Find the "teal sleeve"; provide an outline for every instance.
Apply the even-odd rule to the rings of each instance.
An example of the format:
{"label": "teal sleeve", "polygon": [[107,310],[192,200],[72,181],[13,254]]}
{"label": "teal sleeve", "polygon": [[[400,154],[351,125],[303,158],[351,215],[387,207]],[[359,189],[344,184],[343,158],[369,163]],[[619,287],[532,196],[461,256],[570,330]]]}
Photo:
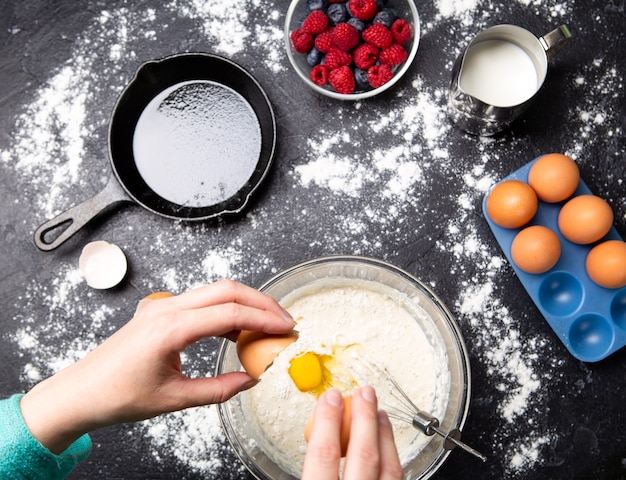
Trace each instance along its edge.
{"label": "teal sleeve", "polygon": [[15,480],[50,480],[63,479],[75,468],[78,463],[87,458],[91,451],[92,445],[90,437],[86,434],[79,438],[63,452],[58,455],[52,453],[32,436],[23,419],[19,405],[22,394],[16,394],[7,399],[0,400],[0,478]]}

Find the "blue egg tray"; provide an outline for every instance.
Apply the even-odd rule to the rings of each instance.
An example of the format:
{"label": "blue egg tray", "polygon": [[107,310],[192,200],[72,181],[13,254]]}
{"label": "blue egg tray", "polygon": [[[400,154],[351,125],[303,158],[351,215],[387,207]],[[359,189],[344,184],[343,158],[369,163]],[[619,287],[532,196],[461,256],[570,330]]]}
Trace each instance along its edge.
{"label": "blue egg tray", "polygon": [[[539,201],[539,206],[536,214],[530,223],[519,229],[506,229],[493,224],[486,211],[487,194],[483,200],[483,213],[500,246],[524,287],[557,336],[575,358],[585,362],[594,362],[602,360],[622,347],[626,345],[626,287],[619,289],[608,289],[598,285],[590,279],[586,272],[585,263],[587,253],[596,244],[586,245],[574,244],[563,237],[558,228],[558,215],[561,208],[566,201],[552,204]],[[511,245],[514,238],[521,229],[531,225],[543,225],[555,232],[560,239],[562,252],[558,263],[549,271],[542,274],[530,274],[518,269],[511,257]],[[501,180],[519,180],[527,183],[529,170],[536,159]],[[581,180],[574,196],[592,193],[585,183]],[[613,239],[622,239],[613,225],[607,236],[599,241]]]}

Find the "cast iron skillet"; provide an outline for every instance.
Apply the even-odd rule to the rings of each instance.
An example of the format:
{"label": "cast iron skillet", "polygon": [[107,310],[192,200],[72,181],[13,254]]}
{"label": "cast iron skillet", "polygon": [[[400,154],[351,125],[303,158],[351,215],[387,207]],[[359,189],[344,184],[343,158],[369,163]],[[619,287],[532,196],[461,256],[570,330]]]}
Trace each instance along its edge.
{"label": "cast iron skillet", "polygon": [[[156,214],[175,219],[200,221],[227,214],[240,213],[246,206],[252,194],[267,175],[275,153],[276,143],[276,126],[274,113],[268,98],[261,86],[247,71],[232,61],[215,55],[202,53],[183,53],[142,64],[118,100],[112,114],[109,127],[109,155],[113,173],[106,187],[94,196],[62,213],[40,226],[34,234],[34,242],[39,249],[46,251],[55,249],[67,240],[86,224],[106,209],[121,202],[133,202]],[[241,95],[256,114],[260,128],[260,152],[257,164],[247,182],[234,194],[217,200],[208,205],[194,206],[181,205],[165,199],[150,188],[139,173],[133,153],[133,135],[140,116],[152,99],[169,87],[186,81],[210,81],[229,88]]]}

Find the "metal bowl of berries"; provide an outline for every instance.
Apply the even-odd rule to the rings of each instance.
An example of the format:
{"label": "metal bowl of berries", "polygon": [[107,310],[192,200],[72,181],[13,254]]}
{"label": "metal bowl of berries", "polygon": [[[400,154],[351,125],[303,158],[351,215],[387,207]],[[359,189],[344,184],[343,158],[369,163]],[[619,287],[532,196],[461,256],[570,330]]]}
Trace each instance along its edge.
{"label": "metal bowl of berries", "polygon": [[316,92],[339,100],[358,100],[372,97],[392,87],[408,70],[417,52],[420,34],[419,16],[413,0],[292,0],[286,16],[284,32],[288,58],[299,77]]}

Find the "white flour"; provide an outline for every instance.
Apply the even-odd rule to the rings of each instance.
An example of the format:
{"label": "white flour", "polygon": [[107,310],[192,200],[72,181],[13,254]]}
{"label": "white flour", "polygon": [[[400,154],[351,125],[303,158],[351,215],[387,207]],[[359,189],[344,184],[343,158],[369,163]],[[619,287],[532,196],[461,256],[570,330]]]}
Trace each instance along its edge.
{"label": "white flour", "polygon": [[[286,265],[264,254],[267,231],[290,255],[289,244],[301,240],[312,253],[355,253],[379,257],[382,247],[392,245],[405,251],[419,238],[433,248],[415,249],[415,263],[410,266],[427,280],[433,257],[447,262],[449,285],[431,283],[434,290],[447,292],[450,307],[464,331],[468,347],[489,391],[474,391],[474,396],[491,396],[501,425],[484,453],[493,458],[504,458],[505,475],[512,476],[543,462],[545,446],[554,444],[559,434],[549,429],[550,419],[544,405],[549,382],[558,381],[563,350],[551,351],[556,340],[525,333],[526,312],[510,312],[507,296],[520,290],[512,271],[485,227],[479,206],[484,193],[501,175],[501,165],[531,151],[526,138],[467,139],[449,126],[445,114],[447,79],[443,73],[439,84],[427,84],[416,69],[412,83],[394,89],[393,107],[337,104],[337,115],[346,127],[338,132],[322,129],[303,141],[290,174],[282,179],[284,203],[272,198],[248,215],[236,240],[227,243],[221,236],[229,226],[191,227],[175,224],[165,230],[138,234],[134,243],[120,246],[134,259],[136,296],[120,311],[108,307],[108,297],[89,290],[82,281],[72,258],[58,257],[51,279],[36,279],[24,285],[23,293],[16,298],[15,332],[11,339],[24,362],[22,377],[24,389],[87,353],[122,323],[139,298],[153,290],[178,292],[225,277],[256,284]],[[86,195],[99,183],[81,174],[85,152],[106,143],[107,113],[93,107],[92,97],[116,97],[129,79],[127,73],[136,68],[138,39],[158,43],[176,19],[188,20],[210,49],[231,57],[252,50],[266,59],[266,69],[288,76],[282,41],[282,13],[272,1],[175,0],[155,9],[137,12],[124,8],[103,11],[74,43],[71,58],[37,90],[32,102],[15,121],[10,148],[0,152],[1,167],[11,169],[34,215],[26,221],[47,218],[68,207],[69,193]],[[588,155],[596,149],[624,158],[626,152],[613,146],[613,140],[623,135],[622,119],[615,113],[624,102],[624,76],[600,56],[593,63],[581,64],[574,78],[563,78],[565,87],[577,90],[578,104],[564,113],[575,128],[564,142],[565,151],[583,165],[595,160]],[[188,468],[209,477],[217,474],[227,451],[214,406],[161,417],[135,426],[132,433],[152,439],[152,456],[158,461],[172,455]],[[491,24],[492,3],[488,0],[435,0],[436,17],[422,19],[430,41],[453,25],[459,44],[444,53],[448,68],[465,40]],[[538,16],[552,17],[558,25],[572,10],[573,2],[517,0]],[[445,203],[457,205],[451,216],[438,218],[438,204],[426,204],[421,198],[445,178],[448,189],[437,193]],[[187,358],[191,371],[203,374],[212,371],[215,356],[191,352]],[[349,127],[359,111],[371,108],[380,109],[379,119],[358,130]],[[291,232],[300,216],[309,226],[319,224],[318,234],[300,239]],[[322,213],[302,209],[298,199],[310,195],[324,206]],[[31,317],[28,304],[45,304],[51,315],[44,321]],[[455,157],[450,146],[464,141],[469,162]],[[373,145],[365,157],[354,158],[352,145]],[[105,160],[97,176],[103,186],[110,173]],[[189,266],[187,256],[199,256],[201,260]],[[243,24],[258,17],[253,31]],[[13,25],[9,32],[20,36],[20,25]],[[393,249],[385,259],[394,262]]]}

